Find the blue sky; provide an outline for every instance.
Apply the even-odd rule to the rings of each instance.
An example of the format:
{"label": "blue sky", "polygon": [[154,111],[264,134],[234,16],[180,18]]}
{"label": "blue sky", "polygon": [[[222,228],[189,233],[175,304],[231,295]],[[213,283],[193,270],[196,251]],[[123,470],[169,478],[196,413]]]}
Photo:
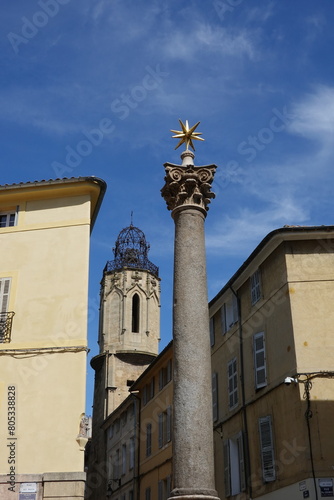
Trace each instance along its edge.
{"label": "blue sky", "polygon": [[[0,80],[1,184],[62,177],[94,175],[106,180],[108,188],[91,240],[90,305],[89,336],[91,356],[97,354],[97,327],[99,280],[106,261],[113,259],[112,248],[120,230],[129,225],[132,210],[134,224],[144,231],[151,245],[150,258],[160,269],[162,296],[161,349],[171,338],[171,308],[173,257],[173,222],[160,193],[164,176],[163,162],[179,163],[180,149],[174,151],[176,144],[169,129],[179,129],[178,119],[201,123],[197,130],[203,133],[206,142],[196,142],[196,165],[216,163],[218,168],[213,188],[216,194],[206,221],[209,299],[215,295],[267,233],[286,224],[299,225],[333,224],[334,82],[333,46],[334,0],[266,0],[164,0],[38,0],[17,0],[6,4],[0,20],[1,75]],[[93,372],[89,370],[88,414],[90,412]]]}

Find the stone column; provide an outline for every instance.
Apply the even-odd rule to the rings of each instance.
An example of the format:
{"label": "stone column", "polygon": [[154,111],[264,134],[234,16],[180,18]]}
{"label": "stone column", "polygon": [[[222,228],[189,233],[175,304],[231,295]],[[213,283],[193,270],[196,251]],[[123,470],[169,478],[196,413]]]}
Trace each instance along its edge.
{"label": "stone column", "polygon": [[212,413],[211,360],[206,270],[204,223],[210,200],[214,195],[211,191],[211,184],[216,169],[215,165],[197,167],[193,165],[194,154],[187,149],[181,156],[183,165],[165,164],[166,175],[162,195],[166,201],[175,223],[174,286],[173,311],[174,373],[173,440],[173,468],[174,488],[171,494],[172,500],[218,500],[214,479],[213,429]]}

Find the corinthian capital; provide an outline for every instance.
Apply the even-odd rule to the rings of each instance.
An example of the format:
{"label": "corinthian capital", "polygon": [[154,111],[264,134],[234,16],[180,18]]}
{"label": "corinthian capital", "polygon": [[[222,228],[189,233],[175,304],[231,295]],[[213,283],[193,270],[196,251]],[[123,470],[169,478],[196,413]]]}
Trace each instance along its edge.
{"label": "corinthian capital", "polygon": [[215,165],[201,166],[197,166],[193,165],[191,159],[188,165],[184,160],[182,165],[176,165],[168,163],[164,164],[166,173],[165,180],[165,184],[161,191],[161,193],[167,204],[167,208],[172,211],[180,207],[201,209],[205,213],[209,210],[208,205],[215,196],[211,189],[211,185],[217,167]]}

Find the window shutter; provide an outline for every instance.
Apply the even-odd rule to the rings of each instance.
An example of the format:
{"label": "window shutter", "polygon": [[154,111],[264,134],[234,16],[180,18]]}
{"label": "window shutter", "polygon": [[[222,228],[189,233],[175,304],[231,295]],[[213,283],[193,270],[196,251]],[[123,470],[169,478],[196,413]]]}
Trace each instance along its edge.
{"label": "window shutter", "polygon": [[10,285],[11,279],[9,278],[3,278],[1,279],[0,280],[0,312],[4,313],[8,311],[9,295]]}
{"label": "window shutter", "polygon": [[167,383],[171,381],[172,379],[172,360],[169,360],[167,364]]}
{"label": "window shutter", "polygon": [[163,381],[163,369],[160,369],[159,374],[159,390],[162,390],[163,386],[164,386]]}
{"label": "window shutter", "polygon": [[263,478],[264,482],[270,482],[276,480],[275,466],[272,431],[272,423],[270,415],[259,419],[259,425],[260,443],[262,466],[262,470]]}
{"label": "window shutter", "polygon": [[261,297],[260,275],[259,270],[258,269],[251,277],[251,300],[253,306]]}
{"label": "window shutter", "polygon": [[150,398],[151,400],[154,396],[154,390],[155,386],[154,388],[155,384],[154,383],[155,381],[154,376],[151,380],[150,387]]}
{"label": "window shutter", "polygon": [[160,449],[163,445],[163,423],[164,417],[163,413],[160,413],[158,416],[158,443]]}
{"label": "window shutter", "polygon": [[236,358],[235,358],[228,363],[228,387],[229,407],[230,409],[234,408],[237,405],[238,401],[238,388],[237,384],[238,380],[237,369],[237,362]]}
{"label": "window shutter", "polygon": [[158,500],[163,500],[163,482],[161,479],[158,483]]}
{"label": "window shutter", "polygon": [[222,328],[222,332],[224,335],[227,331],[226,316],[226,304],[224,303],[221,309],[221,318]]}
{"label": "window shutter", "polygon": [[118,448],[116,451],[116,452],[114,468],[114,479],[118,480],[120,477],[120,453]]}
{"label": "window shutter", "polygon": [[232,299],[233,317],[233,323],[235,324],[238,320],[238,300],[236,296],[234,294]]}
{"label": "window shutter", "polygon": [[127,456],[126,444],[123,444],[122,447],[122,474],[123,476],[126,472],[126,454]]}
{"label": "window shutter", "polygon": [[212,399],[213,417],[213,421],[217,421],[218,419],[218,374],[213,372],[212,377]]}
{"label": "window shutter", "polygon": [[167,409],[167,420],[166,424],[167,428],[167,442],[170,442],[171,440],[172,419],[172,410],[171,406],[168,406]]}
{"label": "window shutter", "polygon": [[166,498],[168,499],[170,497],[171,489],[171,476],[169,476],[171,475],[167,476],[166,481]]}
{"label": "window shutter", "polygon": [[215,336],[214,323],[214,319],[212,316],[210,319],[210,343],[211,347],[214,346],[215,342]]}
{"label": "window shutter", "polygon": [[241,431],[237,437],[238,454],[239,462],[239,468],[240,488],[240,492],[245,491],[246,487],[245,467],[244,456],[244,448],[243,435]]}
{"label": "window shutter", "polygon": [[225,496],[227,497],[231,495],[231,488],[230,467],[230,459],[229,442],[227,439],[223,444],[223,448],[224,468],[224,476]]}
{"label": "window shutter", "polygon": [[134,468],[135,464],[135,441],[134,437],[131,437],[130,440],[130,455],[129,466],[130,470]]}
{"label": "window shutter", "polygon": [[151,454],[151,437],[152,425],[150,422],[146,427],[146,456],[150,456]]}
{"label": "window shutter", "polygon": [[147,489],[146,487],[145,494],[145,500],[151,500],[151,489],[149,486]]}
{"label": "window shutter", "polygon": [[267,385],[266,368],[265,346],[265,342],[264,333],[262,332],[254,335],[254,358],[255,380],[255,387],[258,389],[263,387]]}

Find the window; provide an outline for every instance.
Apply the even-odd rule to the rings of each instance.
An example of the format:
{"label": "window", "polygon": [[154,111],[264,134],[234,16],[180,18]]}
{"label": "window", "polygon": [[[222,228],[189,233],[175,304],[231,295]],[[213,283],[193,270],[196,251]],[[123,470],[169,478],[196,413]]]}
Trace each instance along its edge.
{"label": "window", "polygon": [[214,422],[218,420],[218,416],[219,412],[218,411],[218,373],[213,373],[212,376],[212,398],[213,416],[213,420]]}
{"label": "window", "polygon": [[134,497],[133,490],[130,490],[129,493],[129,500],[134,500]]}
{"label": "window", "polygon": [[113,476],[113,464],[112,455],[109,455],[108,458],[108,478],[112,478]]}
{"label": "window", "polygon": [[132,332],[139,333],[140,315],[140,301],[139,294],[135,293],[132,298]]}
{"label": "window", "polygon": [[212,317],[211,316],[209,325],[210,337],[210,343],[211,347],[213,347],[215,343],[215,332],[214,321],[214,317]]}
{"label": "window", "polygon": [[250,279],[251,283],[251,301],[252,305],[253,305],[259,301],[261,297],[261,290],[260,277],[260,273],[258,269],[251,277]]}
{"label": "window", "polygon": [[130,439],[130,444],[129,461],[129,468],[131,471],[134,467],[135,463],[135,439],[136,438],[132,437]]}
{"label": "window", "polygon": [[238,402],[238,386],[237,363],[237,359],[235,358],[229,362],[228,365],[228,391],[229,409],[232,409],[237,406]]}
{"label": "window", "polygon": [[158,483],[158,500],[164,500],[164,494],[163,487],[164,489],[163,481],[164,480],[160,480]]}
{"label": "window", "polygon": [[229,331],[238,320],[238,302],[236,296],[232,295],[223,305],[221,309],[222,332],[224,334]]}
{"label": "window", "polygon": [[245,490],[246,486],[245,478],[244,457],[243,436],[241,431],[239,434],[223,442],[224,451],[224,475],[225,495],[226,497],[238,494]]}
{"label": "window", "polygon": [[166,366],[160,369],[159,374],[159,390],[162,390],[164,386],[168,384],[172,379],[172,360],[168,360],[168,362]]}
{"label": "window", "polygon": [[168,476],[164,479],[159,481],[158,484],[158,500],[166,500],[170,497],[171,489],[171,476]]}
{"label": "window", "polygon": [[143,391],[143,404],[146,405],[154,396],[155,381],[154,376],[149,383],[144,386]]}
{"label": "window", "polygon": [[151,488],[149,487],[145,489],[145,500],[151,500]]}
{"label": "window", "polygon": [[127,449],[126,444],[123,444],[122,447],[122,475],[126,474],[126,470],[127,460],[126,461],[127,455]]}
{"label": "window", "polygon": [[114,424],[112,424],[108,429],[108,438],[111,439],[112,439],[114,432]]}
{"label": "window", "polygon": [[130,417],[131,419],[134,415],[135,411],[135,406],[136,405],[133,404],[129,405],[128,410],[129,419]]}
{"label": "window", "polygon": [[17,213],[15,210],[11,210],[11,211],[4,212],[0,212],[0,228],[9,227],[17,225]]}
{"label": "window", "polygon": [[127,419],[127,411],[125,410],[121,415],[121,421],[122,427],[126,425]]}
{"label": "window", "polygon": [[12,319],[14,315],[14,312],[8,312],[9,297],[11,282],[11,278],[0,278],[0,343],[6,342],[10,342],[11,331],[12,323]]}
{"label": "window", "polygon": [[115,460],[113,468],[114,475],[114,479],[117,480],[120,478],[120,450],[118,449],[117,448],[115,456]]}
{"label": "window", "polygon": [[147,457],[151,455],[152,451],[151,444],[152,446],[152,424],[150,423],[149,422],[146,426],[146,455]]}
{"label": "window", "polygon": [[166,444],[171,441],[172,418],[172,415],[171,406],[168,406],[165,412],[160,413],[158,416],[158,442],[159,448],[161,448]]}
{"label": "window", "polygon": [[266,368],[265,343],[264,333],[260,332],[255,335],[253,339],[254,347],[254,363],[255,385],[256,389],[259,389],[267,385]]}
{"label": "window", "polygon": [[260,445],[262,468],[263,482],[270,482],[276,480],[275,464],[273,443],[272,424],[271,416],[267,416],[259,419],[259,425]]}

